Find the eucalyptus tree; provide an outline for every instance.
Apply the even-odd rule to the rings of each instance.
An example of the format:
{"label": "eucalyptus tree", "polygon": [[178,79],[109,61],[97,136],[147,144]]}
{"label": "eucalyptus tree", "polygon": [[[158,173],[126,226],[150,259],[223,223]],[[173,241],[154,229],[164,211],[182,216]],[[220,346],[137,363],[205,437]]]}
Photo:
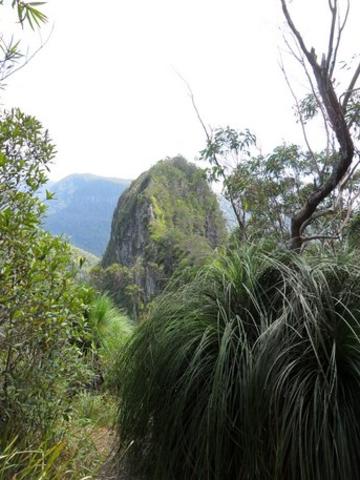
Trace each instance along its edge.
{"label": "eucalyptus tree", "polygon": [[330,172],[308,195],[300,208],[292,215],[290,233],[290,248],[299,249],[305,240],[304,233],[307,226],[320,216],[328,214],[328,209],[320,209],[324,201],[338,188],[340,194],[354,173],[353,163],[354,157],[358,155],[354,142],[359,139],[359,126],[358,122],[360,108],[357,84],[360,74],[360,61],[355,68],[345,88],[340,90],[335,81],[335,75],[338,64],[338,53],[343,32],[347,22],[350,10],[350,0],[347,0],[347,6],[344,18],[340,18],[339,7],[339,0],[329,0],[328,5],[331,16],[327,51],[321,55],[317,54],[314,47],[309,48],[300,32],[297,28],[290,13],[286,0],[281,0],[282,9],[286,20],[298,48],[298,58],[307,74],[315,102],[315,106],[319,109],[330,132],[335,137],[337,144],[332,155]]}
{"label": "eucalyptus tree", "polygon": [[[230,201],[243,237],[272,233],[276,237],[286,240],[290,249],[301,250],[310,240],[332,241],[341,239],[360,195],[358,166],[360,162],[358,144],[360,137],[360,95],[357,87],[360,74],[360,63],[354,66],[357,56],[345,67],[351,74],[345,86],[336,81],[338,69],[344,69],[344,62],[338,59],[339,49],[350,12],[350,0],[346,1],[345,15],[340,16],[340,0],[329,0],[328,5],[330,13],[330,24],[326,51],[319,56],[314,47],[308,47],[301,33],[297,28],[291,15],[286,0],[279,0],[291,35],[285,42],[291,53],[301,66],[310,91],[302,99],[298,99],[290,83],[284,67],[282,67],[286,81],[294,98],[296,115],[304,136],[305,148],[294,145],[281,145],[268,155],[261,154],[256,149],[256,138],[249,130],[237,131],[228,127],[209,131],[202,121],[207,137],[207,145],[200,155],[211,163],[210,178],[223,181],[226,196]],[[318,153],[311,146],[307,132],[308,124],[317,116],[322,117],[326,147]]]}

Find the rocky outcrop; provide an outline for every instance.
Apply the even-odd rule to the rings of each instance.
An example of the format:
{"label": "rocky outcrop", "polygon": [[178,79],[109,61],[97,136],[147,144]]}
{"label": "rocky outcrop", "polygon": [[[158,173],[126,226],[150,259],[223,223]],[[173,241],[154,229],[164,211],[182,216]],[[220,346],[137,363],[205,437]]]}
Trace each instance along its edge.
{"label": "rocky outcrop", "polygon": [[215,194],[210,190],[203,171],[181,157],[159,161],[155,166],[137,178],[121,196],[113,216],[110,240],[102,261],[103,268],[115,263],[135,268],[135,283],[142,289],[145,301],[149,300],[162,289],[174,271],[181,265],[192,265],[202,263],[212,250],[221,244],[225,235],[225,223]]}

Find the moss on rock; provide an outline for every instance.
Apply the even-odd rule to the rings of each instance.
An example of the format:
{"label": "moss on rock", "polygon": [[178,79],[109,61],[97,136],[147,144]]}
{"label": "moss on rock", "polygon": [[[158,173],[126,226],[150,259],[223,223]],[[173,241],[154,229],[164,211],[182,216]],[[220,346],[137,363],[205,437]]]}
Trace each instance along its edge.
{"label": "moss on rock", "polygon": [[160,292],[176,269],[180,266],[201,264],[211,251],[223,242],[225,235],[225,222],[219,207],[216,196],[209,187],[203,170],[188,162],[181,156],[159,161],[156,165],[138,177],[122,195],[115,210],[112,223],[111,237],[102,261],[102,266],[106,268],[115,263],[131,268],[142,265],[142,273],[133,281],[142,289],[144,302],[150,301],[153,296]]}

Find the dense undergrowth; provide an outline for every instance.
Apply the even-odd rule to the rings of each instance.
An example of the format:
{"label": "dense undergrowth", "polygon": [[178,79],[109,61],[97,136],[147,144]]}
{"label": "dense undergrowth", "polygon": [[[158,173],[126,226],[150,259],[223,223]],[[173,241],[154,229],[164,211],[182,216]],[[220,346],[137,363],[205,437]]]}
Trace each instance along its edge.
{"label": "dense undergrowth", "polygon": [[[0,480],[16,479],[26,480],[95,478],[97,468],[104,460],[105,451],[104,444],[110,445],[110,439],[105,442],[102,438],[111,432],[115,408],[110,390],[112,363],[125,338],[131,330],[127,320],[105,296],[98,296],[94,289],[80,281],[79,264],[69,244],[59,237],[54,237],[43,231],[41,223],[46,209],[39,199],[38,192],[47,182],[46,174],[55,151],[47,133],[36,119],[17,110],[0,114]],[[80,259],[80,267],[86,260]]]}
{"label": "dense undergrowth", "polygon": [[[113,393],[113,363],[126,338],[130,335],[132,327],[128,319],[117,310],[109,298],[104,295],[98,296],[91,292],[92,299],[88,307],[88,323],[82,340],[83,355],[68,367],[77,370],[86,370],[87,374],[75,390],[59,392],[66,398],[59,398],[63,409],[58,412],[57,421],[50,424],[44,423],[44,430],[27,431],[19,428],[17,421],[11,421],[11,433],[3,429],[0,436],[0,480],[18,479],[25,480],[96,479],[111,454],[114,437],[114,421],[117,409]],[[31,396],[33,387],[30,382],[26,387]],[[23,418],[26,426],[27,419],[25,410]],[[46,402],[46,397],[37,400]]]}
{"label": "dense undergrowth", "polygon": [[214,261],[212,265],[201,270],[193,281],[182,288],[166,293],[155,305],[148,319],[138,327],[121,357],[118,373],[121,398],[118,423],[122,449],[127,450],[127,461],[131,471],[143,475],[148,480],[244,480],[268,479],[273,480],[341,480],[360,477],[360,409],[358,400],[360,395],[360,272],[355,255],[350,253],[326,254],[319,249],[302,256],[284,252],[267,253],[257,247],[239,249]]}

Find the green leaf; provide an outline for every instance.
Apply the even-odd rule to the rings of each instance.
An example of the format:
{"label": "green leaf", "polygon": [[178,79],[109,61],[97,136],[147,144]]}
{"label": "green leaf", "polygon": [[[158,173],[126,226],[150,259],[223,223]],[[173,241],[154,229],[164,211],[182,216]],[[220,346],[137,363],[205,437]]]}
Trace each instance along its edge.
{"label": "green leaf", "polygon": [[46,191],[46,200],[50,200],[54,199],[55,195],[55,194],[47,190]]}

